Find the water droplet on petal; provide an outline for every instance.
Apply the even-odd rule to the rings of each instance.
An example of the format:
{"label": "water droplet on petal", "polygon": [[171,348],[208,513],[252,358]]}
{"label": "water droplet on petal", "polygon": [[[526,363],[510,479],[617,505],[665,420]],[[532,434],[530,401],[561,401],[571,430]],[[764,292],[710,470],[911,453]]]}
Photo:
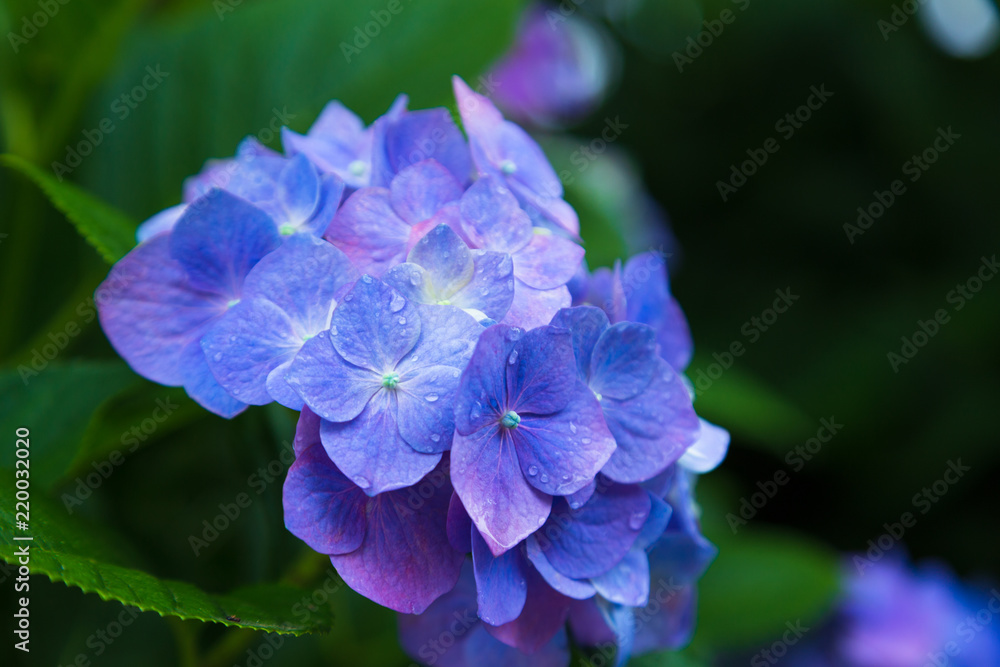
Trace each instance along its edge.
{"label": "water droplet on petal", "polygon": [[481,296],[488,296],[489,294],[489,289],[485,287],[482,287],[480,291]]}
{"label": "water droplet on petal", "polygon": [[528,475],[532,477],[536,476],[538,473],[538,469],[536,465],[530,465],[528,469]]}
{"label": "water droplet on petal", "polygon": [[587,445],[591,444],[592,440],[590,438],[586,438],[586,437],[581,439],[582,444]]}
{"label": "water droplet on petal", "polygon": [[578,430],[577,426],[572,422],[570,422],[569,426],[572,433],[576,434]]}
{"label": "water droplet on petal", "polygon": [[637,530],[641,529],[647,517],[647,513],[643,512],[636,512],[631,515],[628,522],[629,528],[633,530]]}
{"label": "water droplet on petal", "polygon": [[436,434],[432,434],[430,437],[433,442],[439,442],[441,438],[440,435]]}
{"label": "water droplet on petal", "polygon": [[412,273],[410,279],[411,285],[416,286],[420,285],[422,281],[420,274]]}
{"label": "water droplet on petal", "polygon": [[366,274],[362,276],[362,281],[367,284],[371,284],[373,282],[373,278],[370,275]]}
{"label": "water droplet on petal", "polygon": [[544,484],[549,482],[549,478],[547,474],[542,474],[539,479],[540,479],[540,482]]}
{"label": "water droplet on petal", "polygon": [[405,325],[406,323],[406,318],[401,316],[397,320],[399,325]]}
{"label": "water droplet on petal", "polygon": [[404,298],[401,295],[394,293],[391,298],[389,306],[391,311],[395,313],[402,309],[406,303]]}
{"label": "water droplet on petal", "polygon": [[218,352],[213,355],[213,359],[217,362],[221,361],[222,357],[222,352]]}
{"label": "water droplet on petal", "polygon": [[348,293],[344,298],[344,300],[348,302],[353,300],[353,293]]}
{"label": "water droplet on petal", "polygon": [[512,327],[506,331],[506,337],[508,341],[515,341],[519,339],[523,333],[522,329],[516,327]]}
{"label": "water droplet on petal", "polygon": [[365,489],[369,488],[372,485],[368,479],[360,476],[356,478],[355,482],[360,488]]}
{"label": "water droplet on petal", "polygon": [[582,504],[578,501],[574,500],[569,502],[569,504],[570,508],[575,510],[580,508]]}
{"label": "water droplet on petal", "polygon": [[563,482],[567,482],[570,481],[571,477],[569,474],[566,474],[562,475],[562,480]]}
{"label": "water droplet on petal", "polygon": [[439,398],[440,397],[436,394],[427,394],[429,395],[425,396],[425,400],[429,402],[436,402]]}
{"label": "water droplet on petal", "polygon": [[332,325],[330,329],[330,334],[334,336],[338,335],[338,329],[336,325]]}

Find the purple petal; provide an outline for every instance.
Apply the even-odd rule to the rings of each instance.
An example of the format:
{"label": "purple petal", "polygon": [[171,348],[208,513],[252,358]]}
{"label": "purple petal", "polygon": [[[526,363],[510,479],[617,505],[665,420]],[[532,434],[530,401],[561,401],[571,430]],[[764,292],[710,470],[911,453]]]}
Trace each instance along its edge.
{"label": "purple petal", "polygon": [[324,234],[324,238],[344,252],[358,269],[378,276],[382,275],[392,266],[404,260],[410,244],[411,226],[394,211],[390,201],[389,189],[381,188],[364,188],[352,194],[339,209]]}
{"label": "purple petal", "polygon": [[474,634],[485,634],[476,613],[476,586],[471,561],[467,560],[462,566],[459,579],[454,588],[437,599],[420,615],[402,614],[398,616],[400,646],[413,659],[439,667],[470,667],[471,663],[466,660],[464,646]]}
{"label": "purple petal", "polygon": [[300,328],[303,335],[312,336],[329,328],[336,295],[358,277],[358,273],[344,253],[329,243],[308,235],[296,235],[285,242],[282,246],[259,262],[247,277],[244,286],[244,299],[258,298],[267,299],[282,309]]}
{"label": "purple petal", "polygon": [[574,640],[584,647],[591,647],[602,645],[614,647],[616,639],[614,633],[608,625],[607,621],[599,608],[597,598],[588,600],[574,601],[571,605],[568,622],[571,634]]}
{"label": "purple petal", "polygon": [[657,369],[657,346],[654,329],[646,325],[630,322],[620,322],[605,330],[595,344],[592,352],[589,377],[589,385],[597,394],[624,401],[647,389]]}
{"label": "purple petal", "polygon": [[332,317],[330,333],[334,348],[348,362],[370,370],[380,375],[394,370],[401,359],[414,348],[421,334],[420,316],[416,308],[389,286],[366,275],[360,279],[335,310]]}
{"label": "purple petal", "polygon": [[574,377],[575,388],[567,405],[559,413],[543,416],[525,415],[516,430],[514,437],[521,469],[535,488],[552,495],[568,495],[580,490],[594,478],[615,451],[615,442],[604,421],[598,402],[588,387]]}
{"label": "purple petal", "polygon": [[484,621],[492,625],[501,625],[517,618],[523,610],[526,598],[526,574],[529,567],[525,560],[520,548],[511,549],[495,557],[478,531],[472,530],[472,552],[478,595],[478,615]]}
{"label": "purple petal", "polygon": [[417,495],[419,502],[414,501],[411,488],[382,494],[368,500],[367,513],[367,534],[361,547],[348,554],[331,556],[331,560],[338,573],[351,588],[379,604],[403,613],[416,614],[423,612],[435,600],[452,589],[458,581],[465,556],[451,548],[446,535],[447,509],[452,490],[445,475],[439,475],[428,487],[434,491],[428,499]]}
{"label": "purple petal", "polygon": [[426,272],[423,288],[432,297],[438,297],[431,304],[448,298],[464,286],[474,277],[475,265],[472,254],[468,247],[448,225],[439,225],[422,238],[412,249],[407,258],[407,262],[413,263],[425,268]]}
{"label": "purple petal", "polygon": [[314,412],[328,421],[343,422],[356,418],[376,393],[382,389],[381,378],[378,374],[346,362],[336,351],[331,343],[329,332],[323,332],[306,342],[296,356],[286,377],[287,382]]}
{"label": "purple petal", "polygon": [[720,464],[726,455],[730,441],[730,436],[728,431],[703,419],[699,419],[700,427],[697,439],[684,453],[678,461],[683,467],[693,472],[701,474],[711,471]]}
{"label": "purple petal", "polygon": [[459,200],[462,196],[462,188],[448,169],[435,160],[424,160],[406,168],[396,175],[390,186],[390,199],[393,210],[404,220],[413,225],[431,218],[447,203]]}
{"label": "purple petal", "polygon": [[[700,426],[687,389],[680,377],[667,363],[658,358],[650,365],[656,370],[653,379],[645,389],[629,399],[621,400],[603,394],[600,402],[606,422],[618,446],[602,473],[619,482],[632,483],[648,480],[679,459],[686,449],[695,442]],[[595,392],[603,391],[598,383],[592,383]]]}
{"label": "purple petal", "polygon": [[571,509],[578,509],[588,502],[595,492],[597,487],[596,479],[583,487],[578,491],[564,496]]}
{"label": "purple petal", "polygon": [[273,400],[266,387],[267,376],[279,366],[291,361],[302,345],[302,337],[286,313],[273,303],[262,299],[255,299],[238,303],[207,331],[201,342],[211,372],[222,387],[236,399],[252,405],[265,405]]}
{"label": "purple petal", "polygon": [[636,618],[644,622],[638,625],[632,649],[637,655],[653,651],[674,650],[683,647],[689,642],[694,630],[696,607],[696,591],[693,585],[682,586],[678,587],[663,579],[657,580],[654,572],[649,604],[644,608],[635,610]]}
{"label": "purple petal", "polygon": [[537,651],[554,637],[564,626],[572,600],[551,588],[534,568],[527,568],[527,599],[522,613],[515,621],[499,626],[483,625],[492,636],[508,645],[530,654]]}
{"label": "purple petal", "polygon": [[593,586],[602,597],[613,603],[635,607],[643,607],[647,604],[649,597],[649,564],[646,554],[640,550],[631,550],[610,570],[591,579]]}
{"label": "purple petal", "polygon": [[337,175],[353,188],[359,188],[368,185],[371,175],[371,131],[365,128],[360,118],[337,101],[332,101],[325,107],[305,137],[282,127],[282,143],[288,155],[304,154],[320,169]]}
{"label": "purple petal", "polygon": [[574,352],[579,378],[589,384],[591,375],[591,360],[594,348],[604,332],[609,328],[610,324],[607,316],[603,310],[592,306],[579,306],[561,309],[551,320],[551,325],[571,330]]}
{"label": "purple petal", "polygon": [[425,453],[439,453],[449,449],[454,431],[454,399],[460,376],[460,369],[449,366],[430,366],[402,373],[395,391],[398,408],[397,414],[399,433],[414,450]]}
{"label": "purple petal", "polygon": [[534,184],[515,177],[508,180],[512,190],[518,199],[521,205],[536,226],[550,225],[569,233],[576,238],[579,234],[579,217],[575,210],[559,196],[549,196],[543,192],[538,192]]}
{"label": "purple petal", "polygon": [[443,107],[410,112],[401,115],[387,126],[384,144],[388,164],[393,173],[398,173],[407,167],[420,161],[432,158],[447,168],[459,184],[467,183],[472,171],[471,156],[463,135],[454,122],[448,110]]}
{"label": "purple petal", "polygon": [[301,539],[313,549],[324,554],[343,554],[356,550],[362,543],[365,536],[365,505],[368,497],[340,472],[330,460],[322,447],[317,444],[309,446],[298,454],[296,460],[289,469],[283,488],[283,504],[285,515],[285,524],[289,531]]}
{"label": "purple petal", "polygon": [[467,436],[482,429],[495,427],[506,408],[506,371],[507,361],[513,353],[523,331],[502,325],[495,325],[485,329],[480,336],[470,360],[462,374],[455,406],[457,432]]}
{"label": "purple petal", "polygon": [[300,456],[309,446],[321,444],[320,429],[321,418],[305,406],[302,410],[298,419],[295,433],[293,441],[293,447],[296,457]]}
{"label": "purple petal", "polygon": [[468,310],[478,311],[491,319],[498,321],[505,316],[513,300],[514,292],[513,263],[509,255],[492,251],[473,250],[474,272],[471,280],[449,297],[452,305]]}
{"label": "purple petal", "polygon": [[199,341],[193,341],[186,346],[182,352],[179,363],[183,374],[182,380],[186,393],[203,407],[216,414],[225,418],[232,418],[246,409],[247,405],[232,397],[215,379],[211,372]]}
{"label": "purple petal", "polygon": [[505,372],[507,380],[506,403],[509,408],[518,412],[530,413],[534,417],[556,413],[567,407],[577,392],[577,380],[570,332],[556,327],[545,326],[525,332],[514,344],[512,350],[507,356],[494,359],[499,371]]}
{"label": "purple petal", "polygon": [[184,383],[183,352],[189,344],[199,341],[207,327],[226,311],[226,297],[200,291],[191,286],[182,265],[169,257],[170,235],[160,235],[133,249],[112,268],[108,277],[96,290],[95,299],[102,328],[114,348],[137,373],[155,382],[170,386],[178,386]]}
{"label": "purple petal", "polygon": [[171,256],[182,264],[186,270],[192,286],[226,296],[230,299],[240,299],[244,278],[257,262],[280,245],[280,238],[272,219],[260,209],[225,191],[213,190],[187,207],[170,236]]}
{"label": "purple petal", "polygon": [[420,335],[412,350],[398,363],[397,368],[400,374],[434,366],[448,366],[460,371],[465,368],[472,355],[483,328],[465,312],[454,306],[420,305],[415,307],[421,323]]}
{"label": "purple petal", "polygon": [[532,535],[525,542],[526,551],[528,558],[547,583],[557,591],[575,600],[582,600],[592,597],[596,594],[596,590],[592,584],[584,580],[573,579],[564,575],[553,567],[546,557],[538,543],[537,535]]}
{"label": "purple petal", "polygon": [[612,484],[597,493],[579,510],[571,510],[563,499],[556,499],[549,519],[537,537],[544,554],[553,567],[565,576],[577,579],[594,578],[606,572],[620,562],[633,545],[651,510],[651,501],[646,491],[637,486]]}
{"label": "purple petal", "polygon": [[481,625],[471,633],[463,648],[467,666],[484,667],[567,667],[570,663],[570,653],[566,631],[560,628],[548,642],[530,654],[509,646],[495,638]]}
{"label": "purple petal", "polygon": [[516,199],[499,180],[484,175],[474,183],[462,196],[459,208],[461,215],[454,223],[461,227],[456,231],[474,248],[485,249],[512,254],[532,243],[533,231],[530,220],[520,208]]}
{"label": "purple petal", "polygon": [[570,291],[572,298],[572,305],[577,306],[582,305],[585,300],[586,295],[589,288],[590,275],[586,260],[586,258],[580,262],[574,275],[566,285]]}
{"label": "purple petal", "polygon": [[401,436],[397,425],[395,399],[389,390],[381,390],[368,403],[363,411],[350,422],[324,422],[321,427],[321,436],[324,447],[331,459],[344,474],[371,496],[413,485],[435,468],[441,458],[441,454],[426,454],[415,451]]}
{"label": "purple petal", "polygon": [[537,290],[516,279],[514,297],[509,310],[503,320],[505,324],[527,328],[537,328],[550,322],[552,318],[560,309],[569,307],[571,299],[568,289],[564,286],[548,290]]}
{"label": "purple petal", "polygon": [[651,502],[651,509],[648,517],[639,533],[632,548],[645,550],[662,536],[668,525],[673,511],[670,505],[659,497],[648,492]]}
{"label": "purple petal", "polygon": [[530,287],[541,290],[553,289],[566,284],[573,276],[584,255],[584,249],[575,243],[555,235],[549,231],[541,228],[535,228],[530,243],[513,253],[514,275]]}
{"label": "purple petal", "polygon": [[453,548],[462,553],[469,553],[473,550],[471,538],[473,527],[473,522],[465,510],[457,493],[453,493],[449,506],[447,522],[447,532],[449,541]]}
{"label": "purple petal", "polygon": [[588,292],[584,298],[584,302],[603,309],[613,324],[632,318],[628,316],[626,305],[626,297],[622,282],[620,263],[616,261],[614,271],[603,266],[595,269],[588,283]]}
{"label": "purple petal", "polygon": [[647,252],[633,257],[626,263],[622,280],[627,301],[627,319],[651,325],[657,332],[657,337],[661,347],[660,354],[677,372],[683,372],[690,361],[693,350],[691,335],[686,319],[679,305],[669,292],[669,286],[664,260],[655,252]]}
{"label": "purple petal", "polygon": [[186,209],[188,204],[179,204],[157,213],[139,225],[136,232],[136,238],[139,243],[144,242],[160,234],[171,231]]}
{"label": "purple petal", "polygon": [[521,472],[513,445],[509,438],[502,436],[500,427],[496,426],[466,435],[455,435],[451,455],[453,484],[466,509],[479,531],[490,545],[493,552],[498,554],[513,547],[543,524],[550,511],[551,497],[538,491],[527,482]]}

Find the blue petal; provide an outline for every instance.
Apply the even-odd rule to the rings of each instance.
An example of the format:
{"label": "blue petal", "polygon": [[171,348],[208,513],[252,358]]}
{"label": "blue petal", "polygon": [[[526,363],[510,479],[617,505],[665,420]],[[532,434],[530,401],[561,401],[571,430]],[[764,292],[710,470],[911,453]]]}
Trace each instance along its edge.
{"label": "blue petal", "polygon": [[592,584],[585,580],[572,579],[562,574],[551,565],[539,545],[536,536],[532,535],[525,542],[527,557],[538,572],[553,589],[568,597],[578,600],[584,600],[592,597],[596,594],[596,590]]}
{"label": "blue petal", "polygon": [[393,210],[404,220],[413,225],[431,218],[447,203],[459,200],[462,196],[462,188],[451,173],[445,167],[435,160],[424,160],[406,168],[396,175],[390,186],[390,198]]}
{"label": "blue petal", "polygon": [[699,419],[700,427],[698,438],[684,453],[678,461],[680,465],[692,472],[702,474],[710,471],[717,467],[726,456],[730,441],[730,436],[728,431],[703,419]]}
{"label": "blue petal", "polygon": [[182,264],[187,272],[192,286],[207,291],[214,292],[232,299],[240,299],[244,278],[257,262],[280,245],[278,232],[271,218],[258,208],[223,190],[213,190],[187,207],[170,236],[171,256]]}
{"label": "blue petal", "polygon": [[400,434],[415,451],[427,453],[439,453],[450,449],[454,428],[454,399],[461,372],[458,368],[449,366],[429,366],[402,373],[398,384],[394,391],[398,404],[398,425]]}
{"label": "blue petal", "polygon": [[604,311],[592,306],[580,306],[562,309],[550,320],[553,326],[569,329],[571,333],[575,358],[580,379],[589,384],[591,372],[591,360],[594,348],[601,335],[610,325],[608,318]]}
{"label": "blue petal", "polygon": [[446,167],[460,184],[466,183],[472,173],[471,156],[464,138],[447,109],[437,108],[410,112],[402,115],[386,125],[384,143],[387,163],[392,173],[397,173],[419,161],[432,158]]}
{"label": "blue petal", "polygon": [[655,252],[647,252],[633,257],[626,263],[622,279],[627,288],[627,319],[651,325],[656,331],[663,358],[678,372],[683,372],[690,361],[693,351],[693,344],[686,319],[679,305],[671,295],[664,260]]}
{"label": "blue petal", "polygon": [[564,286],[546,290],[537,290],[515,278],[515,287],[514,296],[510,308],[503,320],[504,323],[525,328],[535,328],[543,326],[551,321],[552,317],[561,309],[570,306],[571,298],[568,289]]}
{"label": "blue petal", "polygon": [[593,348],[589,378],[589,385],[598,394],[623,401],[635,396],[648,387],[657,369],[657,356],[655,331],[649,326],[632,322],[622,322],[613,325],[602,333]]}
{"label": "blue petal", "polygon": [[211,372],[199,341],[193,341],[184,348],[179,361],[185,390],[191,398],[210,411],[225,418],[232,418],[246,409],[247,405],[231,396],[215,379]]}
{"label": "blue petal", "polygon": [[611,570],[592,578],[591,582],[598,593],[604,598],[613,603],[635,607],[644,607],[648,601],[650,580],[648,559],[645,553],[640,550],[632,549]]}
{"label": "blue petal", "polygon": [[329,332],[323,332],[306,342],[296,356],[285,379],[293,390],[300,396],[311,409],[326,420],[338,422],[347,421],[357,417],[376,393],[382,388],[382,376],[367,369],[357,367],[344,360],[331,345]]}
{"label": "blue petal", "polygon": [[439,225],[422,238],[409,253],[407,261],[424,267],[427,271],[423,286],[430,296],[437,297],[437,301],[450,298],[456,292],[469,283],[474,274],[475,266],[471,251],[452,229],[445,225]]}
{"label": "blue petal", "polygon": [[474,261],[474,273],[470,281],[450,296],[450,300],[452,304],[468,311],[474,311],[496,321],[503,319],[510,307],[514,296],[515,284],[513,276],[513,263],[509,255],[491,251],[476,250],[472,251]]}
{"label": "blue petal", "polygon": [[511,549],[498,556],[492,554],[489,547],[477,530],[472,530],[472,552],[478,595],[478,616],[490,625],[501,625],[517,618],[523,610],[527,593],[526,571],[528,567],[520,548]]}
{"label": "blue petal", "polygon": [[395,370],[399,361],[413,349],[421,335],[420,316],[415,307],[393,289],[381,281],[364,275],[343,299],[332,316],[330,333],[334,348],[345,359],[351,363],[382,375]]}

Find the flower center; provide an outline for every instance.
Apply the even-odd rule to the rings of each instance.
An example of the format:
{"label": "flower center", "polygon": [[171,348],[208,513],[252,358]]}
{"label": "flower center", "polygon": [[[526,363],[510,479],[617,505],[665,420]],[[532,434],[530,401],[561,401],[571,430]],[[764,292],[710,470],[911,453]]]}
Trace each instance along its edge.
{"label": "flower center", "polygon": [[509,159],[503,161],[500,166],[502,172],[507,175],[513,174],[517,171],[517,167],[515,163]]}
{"label": "flower center", "polygon": [[394,372],[390,372],[383,376],[381,384],[384,387],[388,389],[394,389],[398,385],[399,379],[399,374]]}
{"label": "flower center", "polygon": [[231,308],[240,303],[240,299],[233,299],[229,301],[228,300],[226,307],[228,308],[226,309]]}
{"label": "flower center", "polygon": [[506,428],[511,429],[517,428],[521,421],[520,416],[515,412],[511,410],[506,412],[500,420],[501,425]]}
{"label": "flower center", "polygon": [[351,174],[355,176],[359,176],[363,175],[366,171],[367,167],[366,163],[360,160],[354,160],[348,165],[348,169]]}
{"label": "flower center", "polygon": [[289,236],[295,233],[296,229],[293,225],[289,224],[282,224],[279,229],[280,234],[284,236]]}

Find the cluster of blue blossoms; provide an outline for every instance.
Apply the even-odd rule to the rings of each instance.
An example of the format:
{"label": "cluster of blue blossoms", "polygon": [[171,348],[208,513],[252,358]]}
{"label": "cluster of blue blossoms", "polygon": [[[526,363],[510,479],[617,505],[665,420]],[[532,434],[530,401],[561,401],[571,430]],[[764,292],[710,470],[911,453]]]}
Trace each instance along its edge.
{"label": "cluster of blue blossoms", "polygon": [[[306,135],[283,130],[284,155],[247,138],[233,159],[212,162],[185,183],[184,202],[151,218],[138,229],[139,245],[118,263],[98,292],[100,321],[112,345],[139,374],[164,385],[181,386],[205,408],[226,418],[271,401],[301,412],[295,439],[296,458],[284,485],[285,522],[290,531],[330,559],[345,582],[364,596],[399,612],[402,643],[415,659],[446,665],[567,665],[569,635],[581,646],[617,645],[618,656],[684,644],[692,631],[696,582],[716,552],[700,533],[692,492],[695,476],[716,467],[728,448],[729,434],[697,417],[683,372],[692,355],[685,317],[670,293],[663,258],[649,251],[611,269],[587,270],[575,211],[563,200],[561,183],[535,141],[457,77],[454,84],[464,135],[446,109],[409,111],[403,96],[369,128],[338,102],[330,103]],[[454,614],[462,609],[478,619],[455,636]]]}

